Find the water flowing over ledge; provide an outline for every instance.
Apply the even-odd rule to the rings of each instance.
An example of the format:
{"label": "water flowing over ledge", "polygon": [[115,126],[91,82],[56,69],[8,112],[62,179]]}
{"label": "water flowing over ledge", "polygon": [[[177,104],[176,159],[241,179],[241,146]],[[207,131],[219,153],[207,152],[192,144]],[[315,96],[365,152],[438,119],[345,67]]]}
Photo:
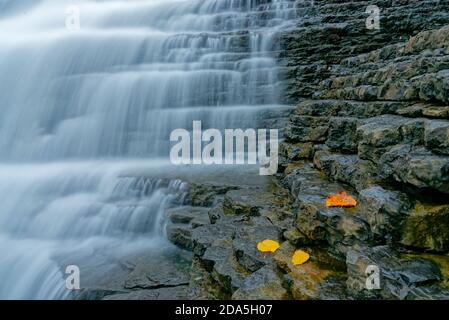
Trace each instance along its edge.
{"label": "water flowing over ledge", "polygon": [[277,31],[289,28],[296,17],[293,1],[235,0],[190,0],[80,1],[81,29],[77,32],[68,31],[64,24],[66,8],[72,1],[50,1],[2,0],[0,4],[0,86],[5,94],[0,95],[0,237],[2,252],[0,259],[0,298],[67,298],[68,293],[64,286],[64,266],[74,263],[87,270],[112,266],[123,256],[141,251],[159,252],[163,248],[171,248],[165,239],[162,228],[166,206],[182,195],[183,183],[174,177],[168,184],[126,176],[132,170],[148,175],[160,171],[157,158],[167,158],[169,148],[169,133],[172,129],[187,127],[195,120],[202,120],[205,125],[218,128],[245,128],[273,124],[271,110],[286,110],[279,102],[282,84],[272,52],[278,49],[276,39]]}

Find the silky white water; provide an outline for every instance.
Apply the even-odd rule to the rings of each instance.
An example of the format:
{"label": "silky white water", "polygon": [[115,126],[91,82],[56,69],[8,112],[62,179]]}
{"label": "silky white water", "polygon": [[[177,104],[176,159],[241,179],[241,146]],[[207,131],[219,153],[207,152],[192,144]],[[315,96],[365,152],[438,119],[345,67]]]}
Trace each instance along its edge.
{"label": "silky white water", "polygon": [[[0,299],[59,299],[69,297],[69,292],[65,287],[65,266],[71,264],[95,264],[97,260],[121,256],[139,250],[156,250],[168,245],[163,236],[164,209],[183,194],[183,183],[175,179],[166,185],[157,180],[139,180],[139,174],[147,176],[165,169],[170,147],[169,134],[175,128],[190,128],[193,120],[201,120],[204,126],[216,128],[253,128],[258,126],[259,112],[279,108],[280,82],[275,59],[270,52],[275,50],[276,34],[294,21],[295,1],[265,0],[77,0],[0,0]],[[79,29],[67,28],[68,6],[75,6],[79,11]]]}

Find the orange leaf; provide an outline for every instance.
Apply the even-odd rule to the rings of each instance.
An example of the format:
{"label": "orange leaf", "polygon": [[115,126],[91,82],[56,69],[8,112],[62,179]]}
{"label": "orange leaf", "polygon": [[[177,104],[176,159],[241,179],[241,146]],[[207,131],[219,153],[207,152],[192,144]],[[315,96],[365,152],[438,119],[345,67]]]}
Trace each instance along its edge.
{"label": "orange leaf", "polygon": [[301,265],[308,261],[310,257],[310,256],[307,252],[300,250],[296,250],[292,258],[292,261],[293,265]]}
{"label": "orange leaf", "polygon": [[329,207],[353,207],[357,205],[357,201],[351,196],[349,195],[345,192],[338,192],[338,193],[331,195],[326,198],[326,206]]}
{"label": "orange leaf", "polygon": [[271,240],[267,239],[263,241],[258,243],[257,247],[259,251],[264,252],[274,252],[280,247],[279,243],[273,240]]}

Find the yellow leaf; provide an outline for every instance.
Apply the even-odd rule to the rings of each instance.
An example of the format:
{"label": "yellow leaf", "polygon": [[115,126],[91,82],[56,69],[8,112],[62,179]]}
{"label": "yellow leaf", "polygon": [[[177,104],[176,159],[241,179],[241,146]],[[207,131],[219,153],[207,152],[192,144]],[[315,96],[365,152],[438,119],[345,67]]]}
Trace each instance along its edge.
{"label": "yellow leaf", "polygon": [[292,261],[293,265],[301,265],[308,261],[310,257],[308,253],[301,250],[296,250],[292,258]]}
{"label": "yellow leaf", "polygon": [[271,240],[267,239],[263,241],[258,243],[257,247],[259,251],[264,252],[274,252],[280,247],[279,243],[273,240]]}

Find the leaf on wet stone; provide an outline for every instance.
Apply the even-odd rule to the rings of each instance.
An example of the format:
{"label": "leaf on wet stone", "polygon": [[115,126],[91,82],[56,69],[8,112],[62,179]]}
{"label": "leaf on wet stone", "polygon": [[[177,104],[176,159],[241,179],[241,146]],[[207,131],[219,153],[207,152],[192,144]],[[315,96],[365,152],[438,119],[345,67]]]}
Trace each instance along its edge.
{"label": "leaf on wet stone", "polygon": [[259,251],[266,253],[269,252],[275,252],[280,246],[278,242],[273,240],[267,239],[263,241],[258,243],[257,247]]}
{"label": "leaf on wet stone", "polygon": [[326,206],[329,207],[354,207],[357,205],[357,201],[351,196],[349,195],[345,192],[338,192],[335,194],[329,195],[326,199]]}
{"label": "leaf on wet stone", "polygon": [[296,250],[292,257],[292,264],[295,265],[301,265],[308,261],[310,259],[310,255],[306,252],[301,250]]}

